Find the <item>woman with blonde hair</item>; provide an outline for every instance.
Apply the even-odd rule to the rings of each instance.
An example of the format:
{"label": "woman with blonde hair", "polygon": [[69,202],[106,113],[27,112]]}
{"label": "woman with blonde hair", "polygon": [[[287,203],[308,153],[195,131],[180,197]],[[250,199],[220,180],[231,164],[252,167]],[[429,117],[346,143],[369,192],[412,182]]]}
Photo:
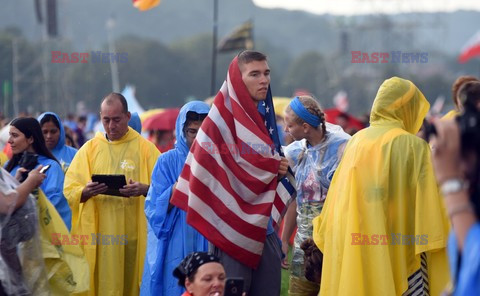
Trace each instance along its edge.
{"label": "woman with blonde hair", "polygon": [[[317,101],[309,96],[300,96],[293,99],[286,109],[284,114],[285,132],[291,135],[295,141],[286,147],[285,153],[290,165],[295,174],[297,195],[296,202],[290,206],[285,217],[285,224],[282,236],[282,250],[286,255],[288,247],[288,241],[295,227],[299,227],[294,242],[293,256],[291,266],[289,295],[318,295],[319,285],[306,279],[305,274],[304,252],[301,248],[301,243],[312,236],[313,229],[312,220],[321,213],[333,175],[342,156],[343,149],[350,138],[340,127],[325,122],[325,116]],[[281,265],[287,267],[286,259]]]}

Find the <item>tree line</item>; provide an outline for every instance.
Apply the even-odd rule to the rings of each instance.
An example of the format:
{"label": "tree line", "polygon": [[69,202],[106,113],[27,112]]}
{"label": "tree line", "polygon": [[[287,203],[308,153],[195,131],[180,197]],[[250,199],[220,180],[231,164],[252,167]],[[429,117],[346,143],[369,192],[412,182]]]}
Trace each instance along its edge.
{"label": "tree line", "polygon": [[[78,101],[83,101],[89,110],[96,111],[102,97],[112,91],[111,71],[109,62],[117,62],[120,86],[131,84],[136,87],[136,97],[145,109],[167,107],[177,107],[192,99],[204,100],[210,96],[212,49],[212,34],[201,34],[168,44],[143,37],[128,35],[115,40],[116,53],[122,54],[122,58],[100,62],[98,52],[109,53],[107,43],[101,48],[93,48],[86,52],[94,56],[85,62],[58,62],[58,52],[65,53],[72,57],[74,47],[66,40],[52,40],[45,42],[32,42],[26,39],[18,28],[0,29],[0,82],[3,90],[0,95],[2,114],[13,117],[13,89],[17,89],[18,111],[31,113],[49,110],[64,115],[75,112]],[[270,43],[260,36],[256,38],[255,49],[267,53],[272,74],[271,86],[274,96],[291,97],[296,90],[308,91],[318,98],[324,108],[332,107],[332,97],[340,90],[345,90],[349,97],[351,113],[359,115],[369,111],[379,85],[383,80],[392,76],[401,76],[415,82],[431,103],[439,96],[445,96],[449,102],[451,84],[458,75],[467,74],[479,75],[480,64],[477,60],[465,65],[457,64],[456,57],[437,52],[428,52],[428,62],[420,64],[387,63],[383,64],[352,63],[352,55],[350,51],[325,54],[320,51],[310,51],[294,56],[280,46]],[[237,52],[218,54],[215,88],[219,89],[225,77],[229,63]],[[52,62],[53,52],[57,52],[56,63]]]}

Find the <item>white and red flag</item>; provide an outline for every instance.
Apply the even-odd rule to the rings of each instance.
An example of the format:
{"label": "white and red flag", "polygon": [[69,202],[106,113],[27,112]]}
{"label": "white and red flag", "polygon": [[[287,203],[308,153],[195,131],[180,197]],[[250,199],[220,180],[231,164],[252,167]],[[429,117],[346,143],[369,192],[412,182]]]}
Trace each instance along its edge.
{"label": "white and red flag", "polygon": [[257,268],[263,250],[268,222],[271,216],[275,224],[279,222],[288,204],[295,197],[294,180],[290,170],[286,177],[278,182],[277,178],[281,155],[270,88],[264,104],[255,105],[243,82],[236,57],[230,64],[226,80],[215,98],[210,111],[203,123],[192,146],[174,192],[171,203],[187,212],[187,223],[194,227],[210,242],[235,259],[252,268]]}
{"label": "white and red flag", "polygon": [[478,31],[473,37],[469,39],[469,40],[462,49],[458,60],[459,60],[460,63],[465,63],[472,58],[480,56],[480,31]]}

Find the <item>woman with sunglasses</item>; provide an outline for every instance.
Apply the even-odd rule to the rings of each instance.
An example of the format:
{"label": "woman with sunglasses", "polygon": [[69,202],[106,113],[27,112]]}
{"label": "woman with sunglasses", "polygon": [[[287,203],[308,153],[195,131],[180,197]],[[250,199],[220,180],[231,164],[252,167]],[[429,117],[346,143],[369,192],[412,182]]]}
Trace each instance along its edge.
{"label": "woman with sunglasses", "polygon": [[192,252],[209,250],[206,239],[186,222],[186,213],[170,204],[170,199],[173,193],[178,178],[184,166],[190,148],[193,143],[203,121],[209,111],[209,107],[205,102],[194,101],[188,103],[182,107],[176,121],[176,142],[174,148],[160,155],[152,173],[152,182],[145,203],[145,211],[148,223],[148,244],[140,295],[180,295],[186,290],[177,285],[177,281],[173,276],[172,272],[185,256]]}

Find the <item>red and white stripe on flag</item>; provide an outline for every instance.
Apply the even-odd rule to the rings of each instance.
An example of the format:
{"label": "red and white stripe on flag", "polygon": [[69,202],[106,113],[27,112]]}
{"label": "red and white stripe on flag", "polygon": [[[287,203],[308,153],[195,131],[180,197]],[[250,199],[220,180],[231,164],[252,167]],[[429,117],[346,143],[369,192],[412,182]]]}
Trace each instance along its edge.
{"label": "red and white stripe on flag", "polygon": [[271,151],[274,147],[261,117],[243,82],[236,57],[230,65],[227,78],[215,99],[209,113],[195,139],[176,187],[171,203],[187,212],[187,222],[196,229],[212,243],[233,258],[252,268],[257,268],[263,250],[268,222],[271,216],[278,222],[288,201],[277,180],[280,157],[278,153]]}
{"label": "red and white stripe on flag", "polygon": [[461,63],[465,63],[472,58],[479,56],[480,56],[480,31],[478,31],[466,44],[462,49],[459,58],[459,62]]}

